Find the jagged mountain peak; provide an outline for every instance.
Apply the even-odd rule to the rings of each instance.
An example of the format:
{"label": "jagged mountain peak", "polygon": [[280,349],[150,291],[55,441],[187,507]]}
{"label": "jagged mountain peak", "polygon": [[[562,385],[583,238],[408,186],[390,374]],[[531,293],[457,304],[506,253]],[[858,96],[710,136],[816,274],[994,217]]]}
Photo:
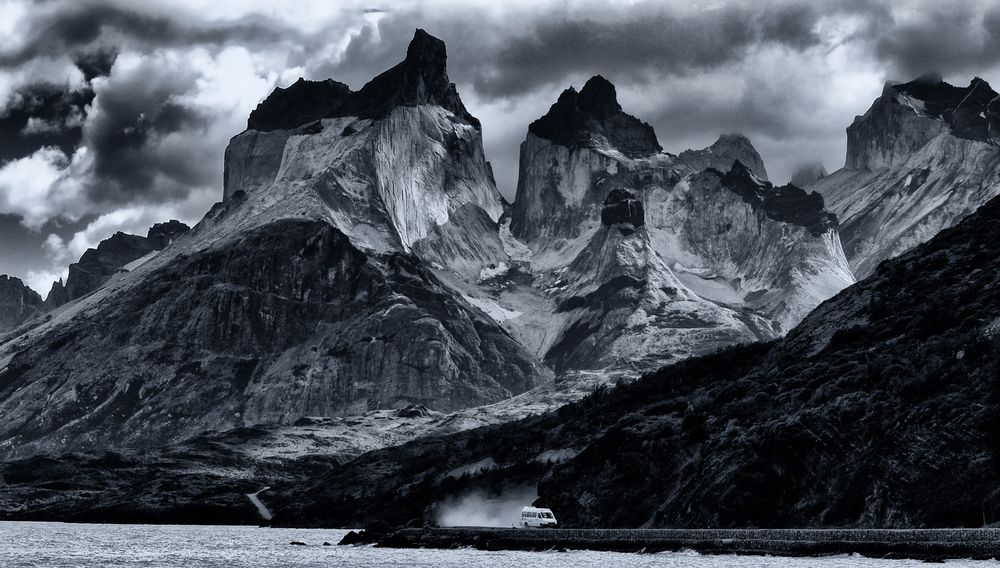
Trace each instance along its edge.
{"label": "jagged mountain peak", "polygon": [[877,170],[901,165],[923,146],[943,132],[962,139],[1000,145],[1000,97],[985,80],[975,76],[967,87],[958,87],[945,82],[938,73],[926,74],[906,83],[887,81],[880,96],[864,114],[856,117],[848,129],[847,168]]}
{"label": "jagged mountain peak", "polygon": [[251,112],[248,121],[248,130],[268,131],[291,128],[326,117],[338,107],[353,92],[346,84],[331,79],[312,81],[300,78],[287,88],[278,87]]}
{"label": "jagged mountain peak", "polygon": [[252,112],[248,121],[248,129],[262,131],[292,129],[320,119],[351,116],[362,118],[381,118],[399,106],[437,105],[450,111],[478,129],[481,123],[467,111],[447,73],[447,55],[445,42],[418,28],[408,46],[405,59],[388,70],[376,76],[355,93],[345,84],[332,80],[311,81],[301,78],[287,88],[277,88]]}
{"label": "jagged mountain peak", "polygon": [[723,176],[724,183],[746,183],[751,184],[760,188],[764,188],[770,185],[755,175],[751,169],[746,166],[743,162],[737,159],[733,163],[729,170]]}
{"label": "jagged mountain peak", "polygon": [[753,147],[753,146],[748,137],[741,133],[737,132],[733,132],[729,133],[721,133],[715,143],[713,143],[712,147],[727,145],[737,145]]}
{"label": "jagged mountain peak", "polygon": [[769,180],[767,172],[762,158],[750,140],[744,135],[740,133],[724,133],[709,147],[699,150],[686,150],[678,155],[679,159],[695,171],[699,171],[711,168],[724,172],[729,170],[735,162],[740,162],[751,170],[754,175],[762,180]]}
{"label": "jagged mountain peak", "polygon": [[808,192],[794,185],[775,187],[769,182],[760,179],[745,165],[737,159],[727,173],[722,174],[716,170],[707,170],[711,174],[720,175],[723,186],[738,194],[743,200],[752,206],[761,208],[768,217],[777,221],[796,224],[805,227],[812,234],[818,236],[838,227],[837,217],[825,209],[823,196],[816,192]]}
{"label": "jagged mountain peak", "polygon": [[435,77],[438,81],[442,80],[447,81],[446,61],[447,57],[445,42],[431,35],[422,29],[417,28],[408,46],[406,58],[402,64],[419,68],[423,74],[429,77]]}
{"label": "jagged mountain peak", "polygon": [[147,236],[135,235],[118,231],[108,238],[103,240],[94,248],[87,249],[78,261],[69,266],[67,279],[64,284],[62,279],[53,284],[45,300],[46,308],[50,310],[88,294],[99,288],[117,273],[131,263],[167,247],[177,238],[189,231],[190,227],[176,219],[168,222],[155,224],[147,231]]}
{"label": "jagged mountain peak", "polygon": [[906,83],[887,82],[882,93],[864,114],[857,117],[847,129],[847,151],[845,167],[809,186],[824,195],[828,206],[840,217],[843,248],[856,275],[866,277],[882,262],[926,240],[941,230],[956,223],[995,195],[1000,187],[1000,150],[1000,96],[981,78],[973,78],[965,88],[946,83],[939,74],[927,74]]}
{"label": "jagged mountain peak", "polygon": [[467,111],[458,94],[454,84],[450,82],[447,73],[447,56],[445,42],[418,28],[408,47],[406,58],[400,63],[372,79],[348,100],[344,111],[355,111],[358,116],[369,117],[382,117],[397,106],[410,106],[428,104],[441,106],[479,128],[480,122]]}
{"label": "jagged mountain peak", "polygon": [[996,145],[1000,145],[1000,95],[992,89],[988,82],[978,77],[974,77],[967,87],[958,87],[943,81],[940,75],[921,76],[913,81],[892,87],[898,96],[898,102],[913,109],[917,115],[931,118],[945,122],[954,136],[967,139],[987,142]]}
{"label": "jagged mountain peak", "polygon": [[188,225],[177,220],[171,220],[167,222],[154,224],[148,231],[146,237],[152,243],[155,248],[160,249],[165,247],[178,237],[188,232],[190,228]]}
{"label": "jagged mountain peak", "polygon": [[578,96],[578,104],[580,109],[598,117],[608,116],[623,111],[617,99],[616,87],[608,80],[600,75],[595,75],[585,83]]}
{"label": "jagged mountain peak", "polygon": [[629,157],[646,157],[662,151],[652,126],[623,111],[617,100],[616,90],[613,84],[602,76],[598,75],[588,80],[580,91],[570,87],[564,90],[546,114],[529,125],[529,133],[562,146],[616,150]]}

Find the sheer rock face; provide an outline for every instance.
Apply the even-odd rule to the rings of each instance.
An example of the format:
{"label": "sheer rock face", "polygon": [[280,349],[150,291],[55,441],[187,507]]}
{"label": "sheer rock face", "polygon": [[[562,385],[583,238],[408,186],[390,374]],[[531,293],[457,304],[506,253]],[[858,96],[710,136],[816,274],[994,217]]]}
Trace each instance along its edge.
{"label": "sheer rock face", "polygon": [[791,186],[776,188],[753,175],[738,162],[726,175],[710,169],[689,177],[685,194],[664,218],[682,223],[678,228],[667,228],[659,238],[665,242],[672,242],[691,259],[698,259],[698,264],[679,262],[674,265],[684,281],[696,291],[713,299],[740,298],[743,308],[767,315],[784,334],[819,304],[854,282],[838,238],[836,218],[824,208],[822,198]]}
{"label": "sheer rock face", "polygon": [[[405,61],[354,93],[331,115],[309,122],[294,112],[286,123],[258,112],[251,124],[282,127],[267,131],[249,130],[235,137],[226,152],[226,194],[193,229],[179,236],[174,223],[155,227],[146,238],[118,234],[84,257],[59,292],[72,296],[80,286],[99,286],[12,340],[0,343],[0,414],[11,418],[0,425],[1,455],[25,455],[39,452],[147,447],[190,437],[204,430],[292,422],[306,416],[340,416],[419,403],[433,410],[449,411],[503,400],[552,379],[551,372],[453,282],[461,277],[475,283],[483,269],[509,259],[497,225],[504,208],[483,153],[478,124],[466,118],[443,69],[443,44],[418,31]],[[310,110],[293,101],[282,107],[280,94],[264,108]],[[152,241],[173,243],[157,254],[142,256]],[[304,98],[316,101],[339,88],[327,86]],[[77,277],[85,270],[96,277],[88,282]]]}
{"label": "sheer rock face", "polygon": [[679,160],[695,171],[700,171],[709,168],[724,172],[729,171],[735,162],[740,162],[746,167],[758,178],[764,181],[768,180],[767,172],[761,157],[748,138],[741,134],[722,134],[710,147],[700,150],[686,150],[678,155]]}
{"label": "sheer rock face", "polygon": [[900,84],[887,83],[881,95],[865,115],[857,117],[848,130],[848,153],[845,167],[851,169],[883,169],[901,165],[933,139],[946,132],[955,137],[973,142],[981,142],[1000,147],[1000,96],[982,79],[974,78],[968,87],[962,88],[943,82],[939,76],[924,76],[908,83]]}
{"label": "sheer rock face", "polygon": [[713,351],[723,346],[771,337],[774,333],[766,319],[709,301],[694,293],[678,278],[655,248],[643,222],[641,202],[626,190],[616,189],[610,192],[602,213],[603,225],[593,233],[586,245],[559,274],[565,285],[553,293],[558,300],[557,314],[566,321],[557,339],[546,352],[545,361],[558,372],[574,369],[596,369],[626,366],[639,370],[654,368],[665,361]]}
{"label": "sheer rock face", "polygon": [[722,178],[723,185],[741,197],[745,202],[764,211],[766,216],[780,222],[790,223],[802,226],[816,237],[838,227],[836,216],[825,209],[823,197],[815,192],[807,192],[793,185],[776,187],[755,177],[748,168],[737,160],[728,172]]}
{"label": "sheer rock face", "polygon": [[946,123],[955,137],[985,142],[1000,146],[1000,95],[983,79],[976,77],[964,88],[954,86],[942,81],[941,76],[924,76],[908,83],[894,86],[900,102],[912,107],[918,114],[940,120]]}
{"label": "sheer rock face", "polygon": [[0,275],[0,336],[12,330],[25,321],[33,317],[41,312],[43,302],[41,297],[19,279],[5,275]]}
{"label": "sheer rock face", "polygon": [[61,448],[142,447],[183,439],[209,429],[222,429],[267,422],[289,424],[304,416],[331,416],[415,404],[446,411],[497,401],[530,388],[542,372],[514,340],[490,320],[442,285],[414,256],[394,253],[374,257],[355,248],[343,234],[324,222],[288,220],[259,227],[239,237],[181,257],[148,272],[142,283],[99,305],[97,317],[77,318],[41,333],[35,341],[15,352],[4,368],[0,399],[4,455],[22,455]]}
{"label": "sheer rock face", "polygon": [[[506,205],[496,189],[489,163],[485,159],[478,121],[467,112],[447,75],[445,45],[418,29],[402,62],[373,79],[357,92],[348,92],[330,81],[317,86],[304,81],[272,93],[252,114],[248,130],[233,138],[226,151],[224,199],[240,191],[246,194],[251,204],[243,212],[248,218],[237,223],[256,223],[260,218],[305,217],[325,219],[349,236],[355,245],[377,252],[414,251],[432,261],[467,275],[504,261],[496,224]],[[483,245],[463,248],[454,259],[437,247],[456,252],[455,247],[437,238],[445,224],[450,236]],[[459,212],[468,207],[481,209],[492,226],[484,225],[479,215]],[[289,114],[283,111],[290,106],[298,110]]]}
{"label": "sheer rock face", "polygon": [[[865,115],[857,118],[848,129],[848,148],[846,167],[816,182],[808,188],[822,193],[828,206],[841,221],[841,237],[852,268],[859,277],[870,274],[880,262],[925,241],[942,230],[953,225],[1000,192],[1000,148],[991,137],[995,127],[987,108],[997,99],[985,81],[976,79],[966,89],[954,87],[930,76],[903,85],[888,85]],[[968,109],[980,109],[970,115]]]}
{"label": "sheer rock face", "polygon": [[111,237],[100,242],[97,248],[87,250],[76,263],[70,264],[66,283],[55,282],[45,302],[46,309],[50,310],[97,290],[110,278],[121,271],[128,264],[167,246],[175,239],[189,230],[189,226],[175,220],[165,223],[156,224],[148,232],[146,237],[118,232]]}
{"label": "sheer rock face", "polygon": [[632,230],[645,224],[642,204],[633,193],[621,188],[616,188],[611,191],[605,201],[601,213],[602,225],[608,226],[613,225],[620,225],[619,230]]}
{"label": "sheer rock face", "polygon": [[[822,196],[789,186],[775,188],[742,163],[737,156],[751,156],[758,164],[757,171],[766,176],[760,157],[743,136],[724,136],[711,149],[690,153],[687,160],[661,152],[634,158],[606,143],[599,145],[563,145],[538,136],[539,129],[531,129],[522,145],[518,193],[512,211],[511,232],[531,248],[533,269],[558,271],[570,265],[583,266],[582,256],[593,257],[585,263],[617,262],[615,255],[605,254],[604,228],[613,223],[626,238],[637,232],[632,258],[651,255],[668,273],[700,300],[718,303],[736,311],[728,330],[736,337],[771,337],[786,331],[814,307],[854,281],[840,247],[835,216],[825,210]],[[666,323],[671,318],[650,318],[644,322],[648,333],[676,334]],[[731,316],[720,316],[691,323],[692,327],[716,328],[715,323]],[[706,168],[709,163],[727,164],[726,173]],[[642,217],[642,229],[624,218],[637,215]],[[551,118],[562,103],[557,103],[546,117]],[[573,131],[578,140],[588,135]],[[572,277],[583,278],[579,270]]]}
{"label": "sheer rock face", "polygon": [[847,130],[848,147],[845,168],[874,170],[894,167],[905,163],[911,155],[940,134],[948,130],[947,125],[941,121],[915,113],[912,108],[899,102],[899,94],[894,85],[886,84],[882,94],[865,114],[856,118]]}

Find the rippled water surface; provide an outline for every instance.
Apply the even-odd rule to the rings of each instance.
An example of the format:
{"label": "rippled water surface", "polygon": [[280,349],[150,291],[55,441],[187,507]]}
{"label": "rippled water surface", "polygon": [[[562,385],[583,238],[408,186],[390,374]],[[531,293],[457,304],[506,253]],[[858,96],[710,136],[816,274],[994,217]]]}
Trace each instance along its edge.
{"label": "rippled water surface", "polygon": [[[676,553],[642,555],[581,551],[561,552],[490,552],[471,550],[399,550],[356,547],[322,546],[323,542],[337,543],[346,531],[331,530],[270,529],[250,527],[63,524],[59,523],[0,523],[0,567],[103,567],[131,566],[164,568],[321,567],[355,567],[378,568],[389,567],[446,568],[450,567],[599,568],[614,566],[639,567],[714,568],[731,567],[775,568],[794,567],[836,568],[856,567],[905,568],[928,566],[918,561],[894,560],[876,560],[858,557],[799,558],[716,556]],[[1000,566],[999,562],[953,561],[946,564],[951,568],[992,568]],[[290,546],[291,541],[302,541],[308,546]]]}

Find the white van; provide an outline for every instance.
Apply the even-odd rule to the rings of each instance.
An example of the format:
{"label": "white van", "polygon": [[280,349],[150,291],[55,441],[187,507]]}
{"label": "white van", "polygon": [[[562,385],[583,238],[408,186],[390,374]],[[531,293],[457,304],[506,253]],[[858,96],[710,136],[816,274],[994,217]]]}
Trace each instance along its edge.
{"label": "white van", "polygon": [[552,511],[546,508],[537,508],[528,506],[522,509],[520,516],[521,526],[525,528],[537,528],[554,527],[557,525],[557,521]]}

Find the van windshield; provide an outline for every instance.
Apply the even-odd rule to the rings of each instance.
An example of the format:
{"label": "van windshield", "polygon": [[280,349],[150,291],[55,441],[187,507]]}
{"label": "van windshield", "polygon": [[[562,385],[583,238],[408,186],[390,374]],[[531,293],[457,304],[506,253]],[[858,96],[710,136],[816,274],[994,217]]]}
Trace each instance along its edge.
{"label": "van windshield", "polygon": [[551,513],[543,512],[538,515],[542,518],[552,518],[552,514]]}

